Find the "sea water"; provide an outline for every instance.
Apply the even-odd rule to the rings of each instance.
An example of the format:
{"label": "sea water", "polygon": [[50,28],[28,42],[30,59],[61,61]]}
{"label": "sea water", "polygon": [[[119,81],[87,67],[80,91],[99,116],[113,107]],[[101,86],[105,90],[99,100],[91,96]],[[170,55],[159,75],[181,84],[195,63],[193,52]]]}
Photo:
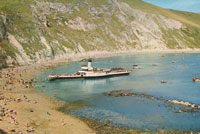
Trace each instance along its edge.
{"label": "sea water", "polygon": [[[67,72],[67,65],[65,65],[49,70],[38,75],[35,77],[38,81],[35,85],[40,92],[58,99],[72,102],[81,100],[89,106],[79,109],[70,111],[69,113],[76,116],[97,119],[101,121],[109,120],[114,124],[118,126],[148,130],[164,129],[171,130],[176,130],[195,131],[200,129],[200,112],[190,113],[192,112],[175,112],[167,107],[165,103],[161,100],[154,100],[137,96],[125,97],[112,97],[104,96],[103,92],[108,92],[114,90],[131,90],[136,93],[151,95],[157,97],[172,100],[174,99],[195,104],[200,106],[200,83],[196,83],[192,81],[193,77],[200,76],[200,54],[187,54],[183,53],[173,54],[174,53],[166,54],[150,54],[139,54],[118,56],[104,59],[99,59],[93,60],[92,66],[100,68],[103,67],[109,68],[114,67],[125,67],[134,71],[129,75],[119,76],[106,78],[94,79],[81,79],[65,80],[45,81],[49,74],[62,74]],[[86,62],[72,62],[68,65],[69,71],[68,73],[73,73],[80,70],[81,65],[88,63]],[[141,69],[132,69],[135,64],[141,66]],[[180,108],[185,106],[172,105],[175,109]],[[168,82],[165,84],[161,83],[162,79]],[[57,91],[55,95],[55,90]]]}

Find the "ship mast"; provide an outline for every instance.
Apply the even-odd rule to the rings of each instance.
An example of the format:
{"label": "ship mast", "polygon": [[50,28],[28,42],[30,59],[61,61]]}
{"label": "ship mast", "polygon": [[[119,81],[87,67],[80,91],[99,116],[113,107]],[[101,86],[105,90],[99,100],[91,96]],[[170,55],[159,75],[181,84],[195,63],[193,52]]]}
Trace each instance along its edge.
{"label": "ship mast", "polygon": [[68,73],[68,63],[66,66],[67,70],[67,75]]}

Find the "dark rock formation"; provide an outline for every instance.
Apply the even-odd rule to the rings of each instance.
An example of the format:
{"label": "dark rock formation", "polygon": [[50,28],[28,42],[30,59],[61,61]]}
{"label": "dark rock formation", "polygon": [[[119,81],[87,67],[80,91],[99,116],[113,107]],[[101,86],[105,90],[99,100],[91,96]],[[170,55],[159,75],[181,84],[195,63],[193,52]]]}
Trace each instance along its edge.
{"label": "dark rock formation", "polygon": [[6,61],[7,57],[4,51],[0,49],[0,69],[7,67],[7,65]]}
{"label": "dark rock formation", "polygon": [[4,23],[3,19],[0,17],[0,42],[4,40],[8,40],[8,38],[6,26]]}
{"label": "dark rock formation", "polygon": [[7,133],[1,129],[0,130],[0,134],[9,134]]}
{"label": "dark rock formation", "polygon": [[[130,96],[135,96],[148,99],[153,100],[161,101],[165,102],[167,108],[168,106],[169,110],[171,110],[176,113],[187,112],[191,113],[200,112],[200,106],[187,102],[185,102],[177,100],[170,100],[160,97],[155,97],[151,95],[146,94],[134,93],[133,91],[129,90],[112,90],[114,91],[104,93],[105,96],[113,97]],[[174,106],[170,105],[173,104],[174,104]],[[176,104],[177,107],[175,107]],[[178,106],[178,110],[177,108]]]}
{"label": "dark rock formation", "polygon": [[109,92],[103,94],[106,96],[118,97],[123,96],[134,96],[134,93],[132,91],[128,90],[116,90]]}

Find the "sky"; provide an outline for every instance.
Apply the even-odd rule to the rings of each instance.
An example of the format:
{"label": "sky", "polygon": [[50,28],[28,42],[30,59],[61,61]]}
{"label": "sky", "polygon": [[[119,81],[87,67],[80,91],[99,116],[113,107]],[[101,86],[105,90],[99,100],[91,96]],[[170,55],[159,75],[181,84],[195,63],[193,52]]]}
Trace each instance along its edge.
{"label": "sky", "polygon": [[183,11],[196,12],[200,13],[200,0],[143,0],[143,1],[154,4],[155,5],[165,8],[170,9],[178,10]]}

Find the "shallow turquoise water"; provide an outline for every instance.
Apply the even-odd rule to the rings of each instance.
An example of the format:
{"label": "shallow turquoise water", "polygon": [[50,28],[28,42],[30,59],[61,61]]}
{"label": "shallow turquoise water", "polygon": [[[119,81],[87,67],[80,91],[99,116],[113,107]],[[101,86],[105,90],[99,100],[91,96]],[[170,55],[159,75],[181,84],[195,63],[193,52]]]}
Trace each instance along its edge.
{"label": "shallow turquoise water", "polygon": [[[120,56],[103,59],[93,60],[93,66],[100,67],[125,67],[129,69],[132,69],[133,64],[141,65],[143,69],[134,69],[130,75],[113,77],[100,79],[91,79],[87,80],[83,79],[69,80],[59,80],[50,82],[48,81],[40,81],[41,80],[45,80],[49,74],[61,74],[66,72],[66,65],[55,68],[40,74],[36,78],[38,81],[36,84],[38,90],[43,93],[61,100],[72,101],[82,100],[90,106],[83,109],[70,111],[70,114],[82,117],[101,119],[101,121],[110,119],[112,123],[121,126],[126,126],[132,128],[137,128],[147,130],[166,129],[170,130],[174,129],[178,130],[195,131],[200,129],[200,112],[194,113],[175,113],[166,106],[166,102],[138,97],[122,97],[116,98],[104,96],[103,93],[114,90],[129,89],[137,93],[142,93],[155,96],[156,97],[162,97],[166,99],[175,99],[183,101],[188,101],[197,105],[200,105],[200,83],[195,83],[191,80],[196,76],[200,76],[200,54],[136,54],[138,55]],[[69,66],[69,73],[75,72],[79,70],[82,64],[88,64],[85,62],[72,62]],[[160,80],[166,80],[167,84],[161,84]],[[174,108],[178,109],[182,106],[173,105]],[[58,94],[54,94],[54,90],[58,90]],[[158,66],[152,66],[155,62]],[[175,60],[175,64],[171,62]]]}

